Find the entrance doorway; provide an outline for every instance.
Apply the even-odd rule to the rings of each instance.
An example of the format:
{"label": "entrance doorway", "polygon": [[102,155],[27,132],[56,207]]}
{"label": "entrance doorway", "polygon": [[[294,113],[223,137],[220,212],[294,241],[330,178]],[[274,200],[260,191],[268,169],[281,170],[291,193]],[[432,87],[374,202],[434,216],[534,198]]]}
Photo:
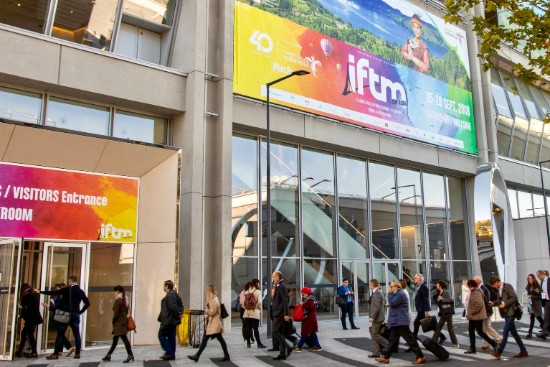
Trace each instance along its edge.
{"label": "entrance doorway", "polygon": [[370,281],[369,272],[369,260],[351,260],[347,261],[342,261],[342,266],[341,270],[342,278],[348,278],[354,291],[354,303],[355,307],[354,310],[355,316],[368,316],[369,312],[368,305],[368,301],[370,296],[369,279]]}
{"label": "entrance doorway", "polygon": [[19,275],[21,264],[21,241],[17,239],[10,239],[8,240],[0,240],[0,360],[12,360],[15,346],[16,327],[19,289],[20,285],[19,280]]}
{"label": "entrance doorway", "polygon": [[[55,284],[66,283],[69,276],[74,275],[78,276],[79,284],[82,289],[86,291],[86,276],[85,272],[86,252],[86,243],[59,243],[45,242],[42,266],[42,271],[40,289],[45,290],[55,290]],[[44,323],[39,327],[38,334],[38,344],[42,352],[49,351],[53,351],[56,335],[56,331],[49,314],[49,307],[43,307],[43,315]],[[81,317],[81,327],[82,345],[85,345],[85,338],[86,312]],[[50,297],[45,295],[40,295],[40,304],[49,304]],[[70,340],[74,340],[69,327],[67,336]]]}

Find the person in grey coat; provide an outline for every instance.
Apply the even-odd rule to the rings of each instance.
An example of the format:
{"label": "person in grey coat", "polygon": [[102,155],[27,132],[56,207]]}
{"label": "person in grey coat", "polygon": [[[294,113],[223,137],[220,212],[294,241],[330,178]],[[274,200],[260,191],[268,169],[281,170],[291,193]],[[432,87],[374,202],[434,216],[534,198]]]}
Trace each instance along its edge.
{"label": "person in grey coat", "polygon": [[385,298],[379,285],[379,281],[376,279],[372,279],[369,284],[372,294],[369,300],[370,307],[369,310],[369,320],[372,324],[371,331],[370,329],[374,348],[373,353],[368,356],[370,358],[379,358],[380,356],[381,348],[387,349],[388,342],[380,333],[380,331],[385,319],[385,311],[384,306],[385,302]]}
{"label": "person in grey coat", "polygon": [[529,303],[529,308],[530,322],[528,334],[526,335],[526,339],[531,339],[534,325],[536,319],[540,324],[541,330],[544,325],[544,321],[542,317],[542,302],[541,287],[534,275],[535,274],[529,274],[527,280],[526,290],[528,295]]}

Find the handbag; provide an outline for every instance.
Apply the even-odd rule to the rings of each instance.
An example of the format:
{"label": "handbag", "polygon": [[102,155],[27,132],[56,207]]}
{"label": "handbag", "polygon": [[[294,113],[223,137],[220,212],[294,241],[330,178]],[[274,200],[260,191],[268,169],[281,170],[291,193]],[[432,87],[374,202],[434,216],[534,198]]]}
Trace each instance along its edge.
{"label": "handbag", "polygon": [[454,301],[449,301],[451,302],[441,302],[440,305],[440,316],[445,316],[454,315],[455,313],[454,305]]}
{"label": "handbag", "polygon": [[523,309],[521,305],[517,300],[516,302],[513,309],[514,313],[514,318],[520,321],[523,315]]}
{"label": "handbag", "polygon": [[434,316],[430,316],[420,320],[420,322],[421,326],[424,333],[431,331],[433,331],[436,329],[437,325],[436,317]]}
{"label": "handbag", "polygon": [[133,331],[137,333],[136,327],[137,328],[135,321],[132,316],[128,316],[127,319],[127,330],[129,331]]}
{"label": "handbag", "polygon": [[305,317],[304,312],[303,306],[299,304],[297,304],[294,309],[294,312],[292,318],[293,321],[299,322],[303,321]]}
{"label": "handbag", "polygon": [[224,319],[228,317],[229,315],[224,304],[222,303],[220,307],[220,315],[222,319]]}
{"label": "handbag", "polygon": [[338,306],[342,306],[347,304],[347,303],[346,299],[343,298],[339,296],[336,296],[335,301],[335,302]]}
{"label": "handbag", "polygon": [[57,309],[54,312],[53,320],[59,323],[68,324],[70,319],[70,312],[65,311]]}

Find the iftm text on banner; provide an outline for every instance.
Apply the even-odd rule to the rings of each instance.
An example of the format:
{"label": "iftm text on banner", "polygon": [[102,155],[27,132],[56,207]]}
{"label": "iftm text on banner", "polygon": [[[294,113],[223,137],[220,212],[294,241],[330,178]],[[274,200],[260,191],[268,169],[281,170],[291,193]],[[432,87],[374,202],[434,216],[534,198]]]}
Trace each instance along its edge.
{"label": "iftm text on banner", "polygon": [[110,176],[19,165],[0,163],[0,237],[33,238],[96,241],[135,242],[137,225],[138,179]]}
{"label": "iftm text on banner", "polygon": [[288,79],[270,88],[270,99],[274,102],[294,108],[361,126],[434,144],[472,154],[477,153],[471,92],[458,86],[452,85],[402,64],[396,63],[277,16],[240,2],[236,2],[235,19],[235,56],[234,93],[265,100],[266,91],[265,84],[293,71],[302,69],[310,71],[310,75]]}

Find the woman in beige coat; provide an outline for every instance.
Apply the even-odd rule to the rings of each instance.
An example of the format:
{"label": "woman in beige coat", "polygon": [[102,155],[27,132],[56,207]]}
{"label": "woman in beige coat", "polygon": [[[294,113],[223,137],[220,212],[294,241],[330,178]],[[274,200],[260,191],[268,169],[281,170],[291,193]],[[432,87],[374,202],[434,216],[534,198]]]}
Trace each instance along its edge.
{"label": "woman in beige coat", "polygon": [[[254,278],[250,283],[250,286],[244,295],[245,299],[253,297],[255,303],[254,308],[248,303],[243,301],[243,307],[244,309],[243,318],[246,322],[247,328],[245,333],[247,342],[247,347],[251,349],[251,344],[255,338],[258,348],[266,348],[261,342],[258,328],[262,306],[261,294],[259,280]],[[252,333],[254,333],[254,338],[252,338]]]}
{"label": "woman in beige coat", "polygon": [[489,343],[496,352],[497,348],[497,343],[486,334],[483,330],[483,321],[488,317],[484,300],[484,294],[482,290],[478,288],[478,283],[472,279],[467,282],[470,293],[467,308],[467,312],[466,316],[469,321],[469,329],[470,347],[464,354],[476,354],[475,337],[475,332]]}
{"label": "woman in beige coat", "polygon": [[222,335],[224,331],[223,322],[221,315],[221,305],[218,298],[216,289],[213,285],[209,285],[207,289],[207,303],[205,311],[206,321],[206,329],[198,351],[195,355],[189,355],[188,358],[198,363],[198,361],[207,344],[208,340],[216,338],[219,342],[224,352],[224,357],[219,361],[229,361],[230,357],[228,352],[226,343]]}

